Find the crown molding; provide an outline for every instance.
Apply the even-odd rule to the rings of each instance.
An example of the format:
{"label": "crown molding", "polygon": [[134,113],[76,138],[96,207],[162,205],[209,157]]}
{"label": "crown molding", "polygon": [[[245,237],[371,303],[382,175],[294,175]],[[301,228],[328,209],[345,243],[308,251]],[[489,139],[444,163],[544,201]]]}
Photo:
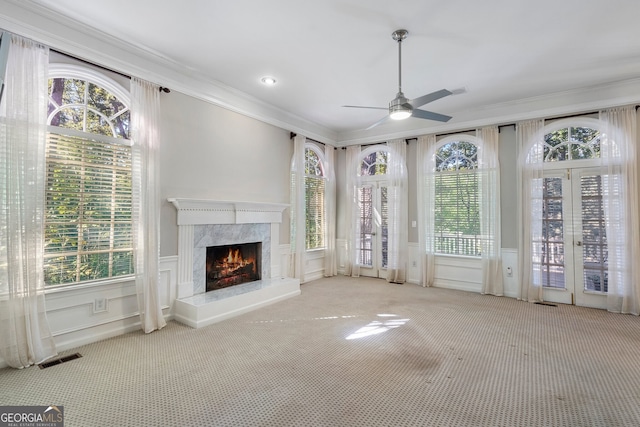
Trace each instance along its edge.
{"label": "crown molding", "polygon": [[260,121],[330,144],[336,144],[337,132],[266,103],[245,93],[230,87],[199,72],[176,62],[145,46],[131,44],[64,16],[57,12],[27,0],[0,0],[0,28],[32,39],[62,52],[130,76],[135,76]]}
{"label": "crown molding", "polygon": [[368,144],[398,138],[412,138],[427,134],[439,134],[474,129],[484,126],[509,124],[525,120],[540,119],[591,112],[613,107],[640,103],[640,77],[626,80],[605,83],[505,102],[482,106],[476,108],[456,111],[448,113],[455,118],[448,123],[425,127],[418,127],[411,129],[384,133],[379,131],[375,134],[364,131],[345,132],[338,135],[338,147],[361,144]]}

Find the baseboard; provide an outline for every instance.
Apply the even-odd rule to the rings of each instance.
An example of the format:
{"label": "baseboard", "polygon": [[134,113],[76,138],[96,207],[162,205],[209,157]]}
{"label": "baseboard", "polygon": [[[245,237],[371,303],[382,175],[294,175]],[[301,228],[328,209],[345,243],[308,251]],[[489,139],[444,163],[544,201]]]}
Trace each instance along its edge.
{"label": "baseboard", "polygon": [[93,326],[89,328],[65,334],[58,339],[54,338],[56,342],[56,349],[59,351],[64,351],[107,339],[135,331],[141,328],[140,316],[136,314],[126,318],[104,324]]}
{"label": "baseboard", "polygon": [[467,282],[447,280],[440,279],[436,279],[433,287],[447,289],[458,290],[476,293],[480,293],[482,289],[480,284],[473,282]]}
{"label": "baseboard", "polygon": [[[80,347],[100,341],[136,331],[141,329],[141,322],[138,314],[109,322],[55,336],[54,340],[57,352],[62,352]],[[8,367],[8,365],[4,359],[0,358],[0,369]],[[168,314],[168,308],[163,311],[165,320],[169,320],[173,317]]]}
{"label": "baseboard", "polygon": [[319,270],[311,272],[305,272],[304,275],[304,283],[309,282],[320,279],[324,277],[324,269],[320,270]]}

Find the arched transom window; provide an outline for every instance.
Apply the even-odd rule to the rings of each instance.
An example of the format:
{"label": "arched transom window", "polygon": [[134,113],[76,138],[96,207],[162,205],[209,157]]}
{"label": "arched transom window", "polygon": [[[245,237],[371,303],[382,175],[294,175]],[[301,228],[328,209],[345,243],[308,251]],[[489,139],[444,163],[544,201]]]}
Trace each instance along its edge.
{"label": "arched transom window", "polygon": [[381,150],[379,151],[374,151],[366,155],[361,161],[359,166],[358,175],[364,177],[368,176],[370,177],[384,175],[386,174],[389,162],[389,152]]}
{"label": "arched transom window", "polygon": [[598,130],[586,127],[566,127],[547,133],[544,137],[544,162],[549,162],[592,159],[600,158],[600,133]]}

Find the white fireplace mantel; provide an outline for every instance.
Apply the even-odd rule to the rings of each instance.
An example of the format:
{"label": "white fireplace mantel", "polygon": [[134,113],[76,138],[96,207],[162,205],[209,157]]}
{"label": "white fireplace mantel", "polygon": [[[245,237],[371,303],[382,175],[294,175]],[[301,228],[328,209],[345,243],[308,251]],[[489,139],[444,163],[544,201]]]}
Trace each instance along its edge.
{"label": "white fireplace mantel", "polygon": [[169,198],[168,201],[172,203],[176,208],[178,213],[177,220],[177,225],[223,224],[275,223],[282,223],[282,213],[290,205],[278,203],[246,202],[236,201],[222,201],[199,199],[177,198]]}
{"label": "white fireplace mantel", "polygon": [[[174,316],[178,320],[195,328],[208,325],[245,312],[301,294],[298,279],[284,277],[277,258],[279,230],[283,212],[289,205],[285,204],[252,202],[221,201],[179,198],[168,198],[177,210],[178,240],[178,297],[174,305]],[[263,260],[269,260],[270,268],[265,270],[263,264],[263,276],[261,280],[217,291],[204,292],[204,282],[202,289],[194,290],[194,268],[201,272],[204,267],[202,256],[206,254],[206,249],[195,242],[195,230],[217,236],[220,228],[227,229],[227,224],[235,231],[231,233],[236,239],[239,232],[245,238],[255,232],[265,235],[263,231],[256,231],[264,228],[263,224],[269,224],[266,241],[269,248],[268,257],[263,244]],[[265,272],[269,272],[268,277],[264,277]],[[201,261],[194,263],[194,258]],[[198,233],[198,243],[201,237]]]}
{"label": "white fireplace mantel", "polygon": [[[178,288],[174,314],[178,320],[191,326],[198,327],[300,294],[298,279],[285,277],[278,254],[279,240],[279,230],[284,210],[290,205],[277,203],[226,201],[180,198],[168,198],[177,210],[178,240],[178,253],[177,274]],[[260,281],[243,284],[241,288],[227,290],[221,294],[233,293],[248,289],[252,292],[238,294],[231,297],[220,299],[220,291],[205,292],[205,283],[198,279],[194,284],[194,270],[202,272],[205,267],[206,247],[201,246],[208,236],[214,235],[219,239],[221,228],[229,231],[233,239],[252,239],[257,237],[255,233],[268,237],[263,240],[263,262],[269,262],[268,269],[263,264],[263,275]],[[263,224],[269,224],[265,233]]]}

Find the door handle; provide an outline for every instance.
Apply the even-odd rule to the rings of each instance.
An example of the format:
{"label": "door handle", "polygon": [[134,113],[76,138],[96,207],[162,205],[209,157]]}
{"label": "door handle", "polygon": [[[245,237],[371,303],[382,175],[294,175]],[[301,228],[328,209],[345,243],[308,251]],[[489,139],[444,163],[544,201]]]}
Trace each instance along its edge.
{"label": "door handle", "polygon": [[371,235],[374,236],[377,234],[374,232],[372,232]]}
{"label": "door handle", "polygon": [[577,246],[582,246],[582,241],[576,241],[575,244]]}

